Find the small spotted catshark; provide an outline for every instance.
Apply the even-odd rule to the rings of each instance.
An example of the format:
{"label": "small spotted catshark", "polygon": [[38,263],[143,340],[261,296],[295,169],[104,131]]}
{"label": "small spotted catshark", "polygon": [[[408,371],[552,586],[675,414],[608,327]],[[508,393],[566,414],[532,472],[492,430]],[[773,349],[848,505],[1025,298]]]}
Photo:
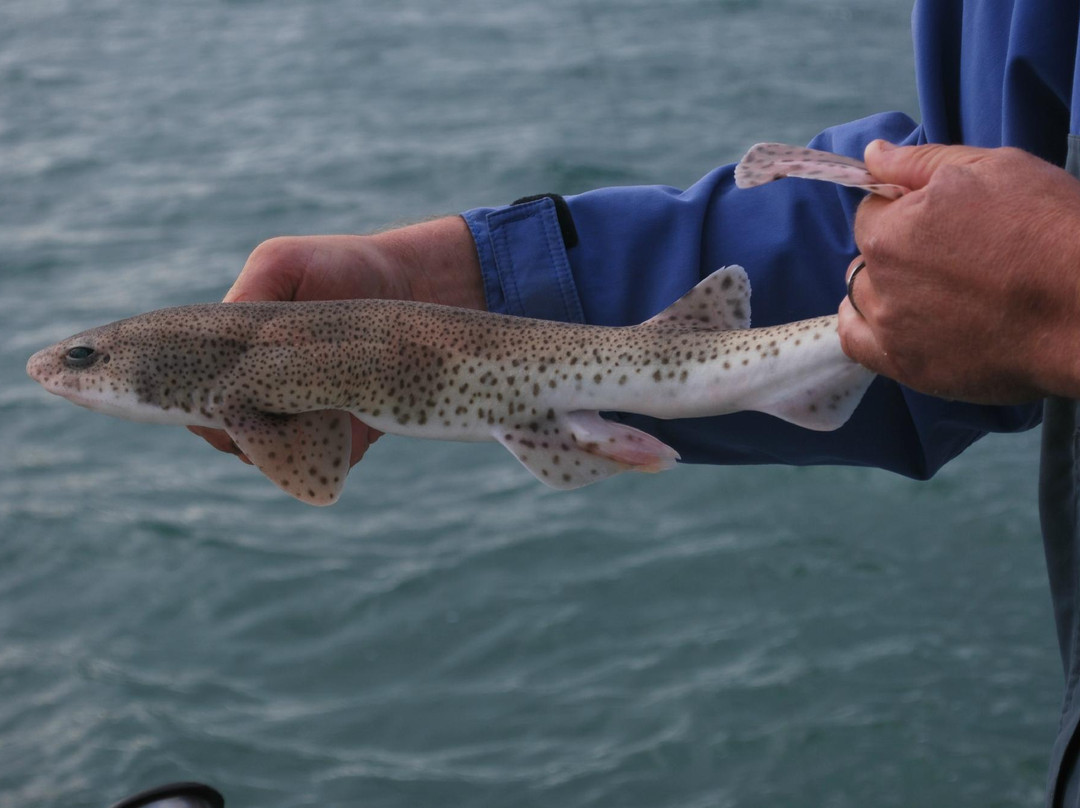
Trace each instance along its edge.
{"label": "small spotted catshark", "polygon": [[205,304],[158,310],[88,330],[34,354],[26,371],[48,390],[84,407],[133,420],[224,429],[244,454],[275,484],[304,502],[325,506],[337,500],[346,478],[351,444],[348,412],[380,431],[423,438],[500,442],[541,481],[560,489],[574,489],[625,470],[660,471],[672,467],[679,455],[655,437],[601,417],[600,411],[623,411],[667,419],[709,416],[743,410],[761,411],[810,429],[833,430],[847,421],[873,376],[849,359],[841,352],[835,315],[768,328],[749,329],[749,285],[743,268],[731,265],[713,273],[662,312],[636,327],[605,327],[552,322],[414,302],[379,300]]}

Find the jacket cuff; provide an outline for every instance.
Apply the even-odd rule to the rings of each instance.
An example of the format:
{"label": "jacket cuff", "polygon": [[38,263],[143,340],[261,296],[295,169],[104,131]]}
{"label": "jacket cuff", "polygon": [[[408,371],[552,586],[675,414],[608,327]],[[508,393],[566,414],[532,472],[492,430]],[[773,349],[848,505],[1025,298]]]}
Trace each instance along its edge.
{"label": "jacket cuff", "polygon": [[462,214],[474,238],[482,272],[487,306],[490,311],[527,317],[568,322],[584,322],[583,310],[572,274],[554,200],[546,197],[501,208],[477,208]]}

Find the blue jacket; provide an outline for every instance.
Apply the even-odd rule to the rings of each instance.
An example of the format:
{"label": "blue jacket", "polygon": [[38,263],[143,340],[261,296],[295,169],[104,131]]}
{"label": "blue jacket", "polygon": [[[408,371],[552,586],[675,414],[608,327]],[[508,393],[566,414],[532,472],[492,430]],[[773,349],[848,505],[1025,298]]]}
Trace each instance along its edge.
{"label": "blue jacket", "polygon": [[[483,269],[488,305],[492,310],[535,317],[618,325],[641,321],[668,305],[718,265],[741,263],[751,276],[754,324],[766,325],[834,312],[844,292],[843,273],[856,252],[851,227],[861,193],[821,183],[783,182],[744,192],[734,188],[731,166],[722,166],[685,191],[664,187],[608,188],[566,199],[578,240],[568,249],[551,199],[466,212]],[[1080,60],[1078,56],[1079,7],[1067,0],[917,0],[912,18],[921,124],[900,113],[885,113],[825,130],[811,142],[816,147],[857,157],[874,137],[906,144],[933,142],[1020,147],[1080,175]],[[877,379],[848,424],[834,433],[812,433],[755,413],[666,422],[630,416],[626,420],[661,437],[692,463],[842,463],[875,466],[925,478],[986,432],[1027,429],[1039,422],[1041,407],[996,408],[947,402],[918,394],[885,379]],[[1046,401],[1040,488],[1043,537],[1066,684],[1061,721],[1051,755],[1047,804],[1080,807],[1080,403],[1054,399]]]}
{"label": "blue jacket", "polygon": [[[821,183],[789,181],[747,191],[734,188],[731,164],[713,170],[686,191],[660,186],[606,188],[566,198],[578,239],[577,246],[565,247],[552,200],[468,211],[465,215],[478,247],[489,309],[517,315],[615,325],[638,323],[665,307],[712,270],[731,262],[743,265],[751,276],[753,325],[767,325],[835,312],[844,292],[843,273],[856,252],[851,226],[862,192]],[[901,113],[886,113],[830,128],[812,140],[815,147],[860,157],[866,144],[875,137],[903,143],[962,142],[980,146],[1017,145],[1061,165],[1064,161],[1076,48],[1076,10],[1060,0],[929,1],[916,3],[913,21],[922,124]],[[756,413],[667,422],[635,416],[624,417],[677,449],[685,461],[713,463],[839,463],[882,467],[913,477],[926,478],[985,433],[1027,429],[1039,423],[1040,407],[997,408],[934,400],[879,378],[847,426],[833,433],[812,433]]]}

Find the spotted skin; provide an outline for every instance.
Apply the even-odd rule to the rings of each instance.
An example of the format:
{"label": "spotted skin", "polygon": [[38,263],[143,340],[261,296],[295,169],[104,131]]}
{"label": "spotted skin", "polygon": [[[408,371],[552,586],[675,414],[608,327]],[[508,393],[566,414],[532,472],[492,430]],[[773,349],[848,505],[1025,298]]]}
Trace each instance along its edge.
{"label": "spotted skin", "polygon": [[877,182],[861,160],[813,149],[776,143],[759,143],[751,147],[734,169],[737,188],[755,187],[779,179],[790,177],[821,180],[863,189],[890,199],[897,199],[910,190],[898,185]]}
{"label": "spotted skin", "polygon": [[576,488],[625,470],[658,471],[674,466],[678,453],[649,434],[600,418],[599,411],[624,411],[666,418],[710,416],[740,410],[760,410],[812,429],[835,429],[847,420],[872,377],[840,350],[835,316],[767,328],[749,329],[749,284],[740,266],[719,269],[660,314],[637,326],[617,328],[550,322],[414,302],[377,300],[208,304],[160,310],[92,329],[34,354],[27,372],[48,390],[87,408],[135,420],[226,429],[247,457],[284,491],[311,504],[328,504],[338,499],[347,473],[350,438],[348,412],[381,431],[423,438],[500,442],[539,479],[555,488]]}

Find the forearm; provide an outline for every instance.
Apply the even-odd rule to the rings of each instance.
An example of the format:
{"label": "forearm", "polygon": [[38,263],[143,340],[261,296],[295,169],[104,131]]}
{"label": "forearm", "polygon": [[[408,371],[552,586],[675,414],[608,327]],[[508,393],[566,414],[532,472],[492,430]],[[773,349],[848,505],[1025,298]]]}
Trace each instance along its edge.
{"label": "forearm", "polygon": [[324,300],[361,298],[412,299],[470,308],[484,308],[481,273],[474,243],[462,218],[451,216],[370,235],[281,236],[262,242],[253,250],[236,280],[224,298],[226,302],[266,300]]}
{"label": "forearm", "polygon": [[462,217],[450,216],[383,232],[369,237],[375,267],[387,278],[387,283],[399,285],[394,298],[419,300],[453,306],[478,309],[486,308],[483,290],[483,282],[475,243]]}

